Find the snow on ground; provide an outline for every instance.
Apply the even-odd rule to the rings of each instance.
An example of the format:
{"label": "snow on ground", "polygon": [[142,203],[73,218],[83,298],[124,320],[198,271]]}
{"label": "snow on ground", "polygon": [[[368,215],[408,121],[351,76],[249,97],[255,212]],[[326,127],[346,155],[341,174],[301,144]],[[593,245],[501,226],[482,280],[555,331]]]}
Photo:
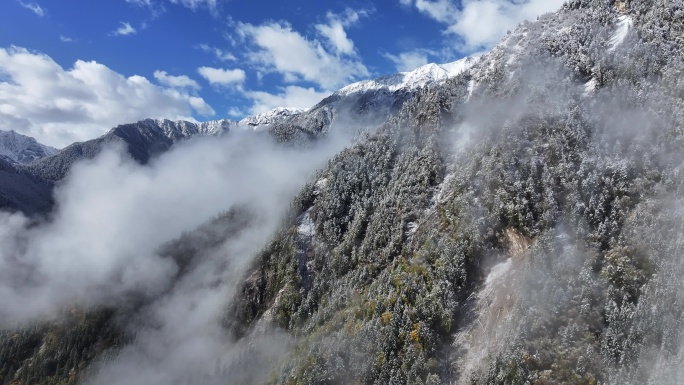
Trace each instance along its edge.
{"label": "snow on ground", "polygon": [[610,46],[609,51],[615,50],[624,40],[627,36],[633,24],[633,20],[630,16],[624,15],[618,16],[617,28],[610,40]]}
{"label": "snow on ground", "polygon": [[449,63],[443,64],[438,65],[446,70],[451,76],[455,76],[469,69],[479,60],[480,56],[476,55],[466,57],[457,61]]}
{"label": "snow on ground", "polygon": [[328,182],[328,178],[323,178],[314,183],[314,189],[313,194],[316,195],[320,194],[321,191],[326,187]]}
{"label": "snow on ground", "polygon": [[315,228],[314,224],[310,215],[310,208],[303,216],[300,224],[297,230],[298,234],[308,237],[313,237],[315,234]]}
{"label": "snow on ground", "polygon": [[372,80],[367,80],[351,84],[337,91],[337,95],[347,95],[360,92],[365,92],[375,90],[385,89],[392,92],[402,89],[413,90],[434,83],[440,83],[451,77],[458,75],[470,68],[477,62],[480,56],[473,56],[471,57],[466,57],[452,63],[438,64],[431,63],[409,72],[402,72]]}
{"label": "snow on ground", "polygon": [[475,80],[471,79],[468,84],[468,96],[466,100],[470,100],[471,96],[472,97],[476,84]]}
{"label": "snow on ground", "polygon": [[595,91],[597,86],[597,82],[596,79],[593,78],[586,83],[585,82],[584,89],[584,94],[585,96],[589,96],[591,94]]}

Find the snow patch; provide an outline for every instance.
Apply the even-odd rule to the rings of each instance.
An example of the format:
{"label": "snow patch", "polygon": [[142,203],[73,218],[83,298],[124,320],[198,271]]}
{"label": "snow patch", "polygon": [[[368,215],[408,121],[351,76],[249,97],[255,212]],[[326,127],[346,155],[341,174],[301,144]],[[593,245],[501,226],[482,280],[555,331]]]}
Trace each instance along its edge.
{"label": "snow patch", "polygon": [[471,79],[468,84],[468,88],[467,89],[468,95],[466,101],[470,100],[471,96],[472,97],[476,84],[475,80]]}
{"label": "snow patch", "polygon": [[583,95],[585,96],[589,96],[591,94],[595,91],[597,86],[597,82],[595,78],[593,78],[586,83],[585,83],[584,87],[584,91]]}
{"label": "snow patch", "polygon": [[297,229],[298,234],[302,236],[311,237],[315,236],[315,226],[310,214],[311,208],[305,212],[302,218],[301,222]]}
{"label": "snow patch", "polygon": [[618,16],[617,28],[610,40],[610,47],[607,51],[612,51],[616,49],[625,39],[627,37],[630,30],[633,25],[633,20],[630,16],[624,15]]}
{"label": "snow patch", "polygon": [[319,179],[314,185],[314,189],[313,194],[316,195],[320,194],[321,191],[327,186],[328,182],[328,178],[321,178],[323,179]]}

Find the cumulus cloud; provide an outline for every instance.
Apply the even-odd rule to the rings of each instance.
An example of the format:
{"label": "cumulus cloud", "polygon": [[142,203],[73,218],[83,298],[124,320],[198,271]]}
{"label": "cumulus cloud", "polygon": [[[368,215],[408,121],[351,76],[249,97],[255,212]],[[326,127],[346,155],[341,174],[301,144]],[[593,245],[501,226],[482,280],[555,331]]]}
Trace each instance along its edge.
{"label": "cumulus cloud", "polygon": [[328,24],[316,24],[315,27],[319,34],[327,40],[333,52],[339,55],[355,55],[356,53],[353,41],[348,38],[345,28],[357,23],[362,16],[367,16],[368,12],[364,10],[360,11],[356,11],[348,7],[342,14],[337,14],[330,12],[327,13]]}
{"label": "cumulus cloud", "polygon": [[254,102],[250,110],[250,114],[256,114],[266,112],[278,107],[289,107],[301,109],[308,109],[326,97],[330,95],[330,92],[320,92],[311,87],[307,88],[296,86],[286,86],[278,93],[271,93],[260,91],[249,91],[244,94]]}
{"label": "cumulus cloud", "polygon": [[[325,44],[319,39],[309,39],[293,29],[291,25],[285,22],[272,22],[259,25],[254,25],[240,22],[237,26],[237,33],[254,47],[246,56],[250,62],[263,68],[264,72],[271,72],[280,73],[286,82],[293,83],[304,81],[313,83],[325,90],[331,90],[363,77],[367,77],[371,74],[358,57],[354,54],[353,45],[344,32],[341,21],[333,18],[328,25],[317,25],[318,31]],[[327,44],[331,45],[330,49],[325,49]]]}
{"label": "cumulus cloud", "polygon": [[197,90],[201,88],[197,82],[185,75],[176,76],[170,75],[165,71],[156,70],[152,75],[156,78],[159,83],[168,87],[177,88],[189,88]]}
{"label": "cumulus cloud", "polygon": [[389,54],[384,54],[384,56],[394,63],[395,67],[397,71],[402,72],[411,71],[417,68],[428,64],[428,57],[426,52],[421,50],[414,50],[401,53],[397,55]]}
{"label": "cumulus cloud", "polygon": [[31,11],[42,18],[45,15],[45,11],[41,6],[34,2],[24,3],[26,2],[20,1],[19,0],[20,5],[25,8]]}
{"label": "cumulus cloud", "polygon": [[156,86],[145,78],[137,75],[126,77],[97,62],[77,61],[71,69],[64,69],[47,55],[12,46],[8,49],[0,48],[0,130],[12,130],[34,137],[41,142],[56,147],[62,147],[73,142],[87,140],[102,134],[115,125],[151,117],[175,119],[187,118],[195,112],[204,115],[213,115],[213,110],[201,98],[173,89]]}
{"label": "cumulus cloud", "polygon": [[125,36],[134,34],[137,32],[135,28],[131,26],[131,24],[127,22],[120,22],[120,27],[113,31],[111,35],[118,36]]}
{"label": "cumulus cloud", "polygon": [[513,29],[521,22],[525,20],[531,20],[544,13],[555,11],[563,4],[565,0],[524,0],[520,1],[504,0],[465,0],[458,2],[451,0],[400,0],[401,4],[414,7],[422,13],[439,22],[447,25],[445,32],[460,38],[461,42],[459,49],[471,52],[491,47],[509,30]]}
{"label": "cumulus cloud", "polygon": [[220,86],[229,86],[238,85],[244,82],[246,75],[245,71],[241,69],[227,69],[208,67],[205,66],[198,68],[198,73],[207,80],[210,84]]}

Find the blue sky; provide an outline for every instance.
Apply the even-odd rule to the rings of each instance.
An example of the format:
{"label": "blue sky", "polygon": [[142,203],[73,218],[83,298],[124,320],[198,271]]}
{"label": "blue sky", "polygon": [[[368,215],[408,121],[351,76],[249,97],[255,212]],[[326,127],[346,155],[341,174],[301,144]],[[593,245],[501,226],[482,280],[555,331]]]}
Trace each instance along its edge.
{"label": "blue sky", "polygon": [[405,0],[363,1],[179,0],[41,0],[31,1],[5,0],[0,7],[0,130],[12,129],[58,147],[100,135],[116,124],[138,120],[145,117],[206,120],[223,118],[236,119],[279,106],[306,108],[350,82],[415,68],[429,62],[449,62],[470,54],[487,50],[518,22],[561,7],[562,0]]}

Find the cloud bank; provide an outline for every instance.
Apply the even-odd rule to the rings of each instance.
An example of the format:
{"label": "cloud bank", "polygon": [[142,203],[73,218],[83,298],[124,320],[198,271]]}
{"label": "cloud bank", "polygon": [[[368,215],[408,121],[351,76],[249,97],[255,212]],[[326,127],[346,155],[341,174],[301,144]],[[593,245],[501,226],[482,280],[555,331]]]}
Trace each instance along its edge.
{"label": "cloud bank", "polygon": [[71,69],[64,69],[47,55],[16,47],[0,48],[0,130],[13,130],[36,138],[39,142],[56,147],[62,147],[77,141],[87,140],[103,134],[110,128],[118,124],[150,118],[186,119],[194,113],[206,116],[214,115],[214,111],[202,98],[174,88],[157,86],[144,77],[136,75],[126,77],[97,62],[78,60]]}
{"label": "cloud bank", "polygon": [[333,142],[313,150],[285,149],[274,144],[268,135],[237,131],[223,138],[202,138],[179,145],[147,166],[138,165],[118,148],[107,149],[92,161],[84,161],[74,166],[66,182],[56,190],[57,210],[52,221],[31,227],[21,214],[0,213],[0,303],[0,324],[20,323],[48,316],[67,306],[92,306],[113,304],[131,294],[153,297],[167,290],[178,268],[172,260],[158,256],[155,251],[161,244],[177,237],[185,230],[194,229],[221,211],[237,206],[250,207],[260,225],[245,234],[244,242],[233,243],[233,252],[220,257],[245,262],[263,244],[279,222],[293,196],[318,167],[343,145],[344,141]]}

